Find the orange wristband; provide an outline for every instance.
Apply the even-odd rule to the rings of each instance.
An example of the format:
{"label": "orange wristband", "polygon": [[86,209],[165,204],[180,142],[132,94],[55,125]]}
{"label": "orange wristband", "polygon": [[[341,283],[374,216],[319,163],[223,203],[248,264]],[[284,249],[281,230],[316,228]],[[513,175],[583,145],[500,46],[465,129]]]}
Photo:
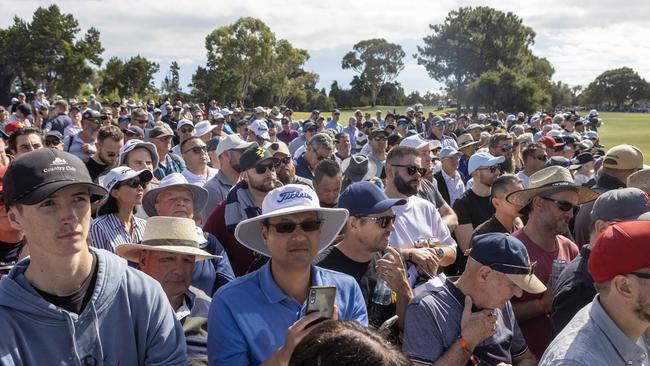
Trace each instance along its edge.
{"label": "orange wristband", "polygon": [[477,365],[478,361],[475,356],[474,357],[468,346],[466,340],[465,342],[464,338],[460,337],[458,340],[458,343],[469,358],[473,365]]}

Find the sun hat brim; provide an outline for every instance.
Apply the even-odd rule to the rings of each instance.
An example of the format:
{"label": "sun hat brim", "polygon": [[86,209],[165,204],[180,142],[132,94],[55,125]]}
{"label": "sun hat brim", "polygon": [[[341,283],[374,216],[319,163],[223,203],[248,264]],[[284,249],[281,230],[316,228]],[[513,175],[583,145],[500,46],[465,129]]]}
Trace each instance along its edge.
{"label": "sun hat brim", "polygon": [[155,188],[148,191],[144,194],[142,206],[148,216],[157,216],[155,205],[157,198],[162,191],[171,187],[175,187],[188,189],[192,193],[193,199],[193,210],[196,212],[201,212],[207,204],[208,198],[208,191],[202,187],[192,184],[184,183],[182,184],[174,184],[162,187]]}
{"label": "sun hat brim", "polygon": [[[153,179],[153,175],[149,169],[145,169],[138,171],[133,171],[129,173],[118,182],[122,182],[132,178],[144,176],[143,178],[148,182],[149,182]],[[96,212],[100,212],[100,211],[108,202],[111,196],[111,192],[115,185],[109,189],[107,189],[107,193],[104,197],[100,202],[97,208]]]}
{"label": "sun hat brim", "polygon": [[116,254],[132,262],[138,263],[141,251],[143,250],[158,251],[186,255],[191,255],[195,256],[195,261],[199,261],[209,259],[222,258],[221,256],[213,255],[208,252],[197,247],[185,246],[164,245],[156,246],[141,244],[136,244],[130,243],[128,244],[123,244],[116,247]]}
{"label": "sun hat brim", "polygon": [[341,162],[341,170],[344,176],[348,177],[351,181],[356,182],[361,181],[365,181],[377,175],[377,166],[372,160],[368,159],[368,170],[364,176],[359,179],[357,175],[352,176],[348,173],[348,169],[351,163],[352,157],[348,157]]}
{"label": "sun hat brim", "polygon": [[263,240],[261,230],[263,221],[269,218],[305,212],[317,212],[320,218],[323,222],[318,248],[318,252],[320,252],[329,246],[339,233],[347,221],[348,213],[347,209],[333,208],[319,208],[300,206],[295,206],[277,210],[242,221],[236,226],[235,233],[236,239],[243,245],[254,251],[271,258],[271,254]]}
{"label": "sun hat brim", "polygon": [[563,181],[555,182],[539,187],[526,189],[513,192],[506,196],[506,201],[512,204],[518,205],[523,207],[529,204],[533,197],[540,195],[542,193],[549,191],[557,191],[565,189],[570,190],[576,190],[579,196],[577,204],[582,204],[593,201],[598,198],[598,193],[586,187]]}

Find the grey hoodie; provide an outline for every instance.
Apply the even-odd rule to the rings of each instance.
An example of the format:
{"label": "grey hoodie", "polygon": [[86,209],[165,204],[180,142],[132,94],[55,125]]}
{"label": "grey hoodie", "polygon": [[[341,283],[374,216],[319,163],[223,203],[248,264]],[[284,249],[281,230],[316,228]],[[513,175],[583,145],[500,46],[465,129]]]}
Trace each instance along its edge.
{"label": "grey hoodie", "polygon": [[154,280],[143,273],[127,266],[126,261],[106,251],[90,248],[97,256],[98,275],[91,299],[79,316],[49,303],[38,294],[25,278],[24,273],[29,263],[29,257],[18,263],[9,274],[0,280],[0,365],[187,365],[186,343],[181,325],[175,318],[173,311],[160,285]]}

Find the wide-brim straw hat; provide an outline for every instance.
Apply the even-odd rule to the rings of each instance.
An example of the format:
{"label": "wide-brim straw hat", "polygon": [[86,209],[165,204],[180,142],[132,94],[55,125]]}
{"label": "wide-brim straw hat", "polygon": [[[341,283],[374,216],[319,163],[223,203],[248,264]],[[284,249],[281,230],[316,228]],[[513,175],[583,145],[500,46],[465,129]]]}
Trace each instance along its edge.
{"label": "wide-brim straw hat", "polygon": [[171,173],[163,178],[157,187],[146,192],[143,197],[142,205],[144,210],[149,217],[157,216],[155,205],[158,197],[166,188],[174,187],[186,189],[191,192],[193,199],[193,210],[196,212],[201,212],[207,203],[208,197],[208,191],[204,188],[200,186],[188,183],[187,179],[180,173]]}
{"label": "wide-brim straw hat", "polygon": [[571,173],[567,168],[559,166],[550,166],[535,173],[530,176],[529,184],[529,188],[523,190],[510,193],[505,199],[512,204],[518,205],[523,207],[529,204],[533,197],[538,196],[546,192],[560,191],[565,190],[574,190],[579,196],[577,204],[581,204],[595,200],[598,196],[598,193],[586,187],[577,185],[574,182]]}
{"label": "wide-brim straw hat", "polygon": [[144,231],[142,243],[138,244],[133,243],[120,245],[116,247],[116,254],[130,261],[138,263],[141,251],[145,250],[165,252],[184,255],[191,255],[195,256],[195,261],[217,258],[221,258],[221,256],[213,255],[206,251],[199,248],[195,226],[195,221],[188,218],[184,218],[161,216],[157,216],[148,218]]}

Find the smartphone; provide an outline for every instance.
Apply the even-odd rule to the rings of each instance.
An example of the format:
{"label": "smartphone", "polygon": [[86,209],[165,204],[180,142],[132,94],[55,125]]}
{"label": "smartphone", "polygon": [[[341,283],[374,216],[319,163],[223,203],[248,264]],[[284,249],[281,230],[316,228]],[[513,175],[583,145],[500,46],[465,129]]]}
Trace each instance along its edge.
{"label": "smartphone", "polygon": [[307,303],[306,314],[309,314],[315,312],[319,312],[322,320],[328,319],[333,317],[334,306],[336,295],[336,286],[310,286]]}
{"label": "smartphone", "polygon": [[388,319],[384,322],[381,325],[378,329],[378,331],[382,331],[390,328],[396,323],[400,316],[396,315]]}

